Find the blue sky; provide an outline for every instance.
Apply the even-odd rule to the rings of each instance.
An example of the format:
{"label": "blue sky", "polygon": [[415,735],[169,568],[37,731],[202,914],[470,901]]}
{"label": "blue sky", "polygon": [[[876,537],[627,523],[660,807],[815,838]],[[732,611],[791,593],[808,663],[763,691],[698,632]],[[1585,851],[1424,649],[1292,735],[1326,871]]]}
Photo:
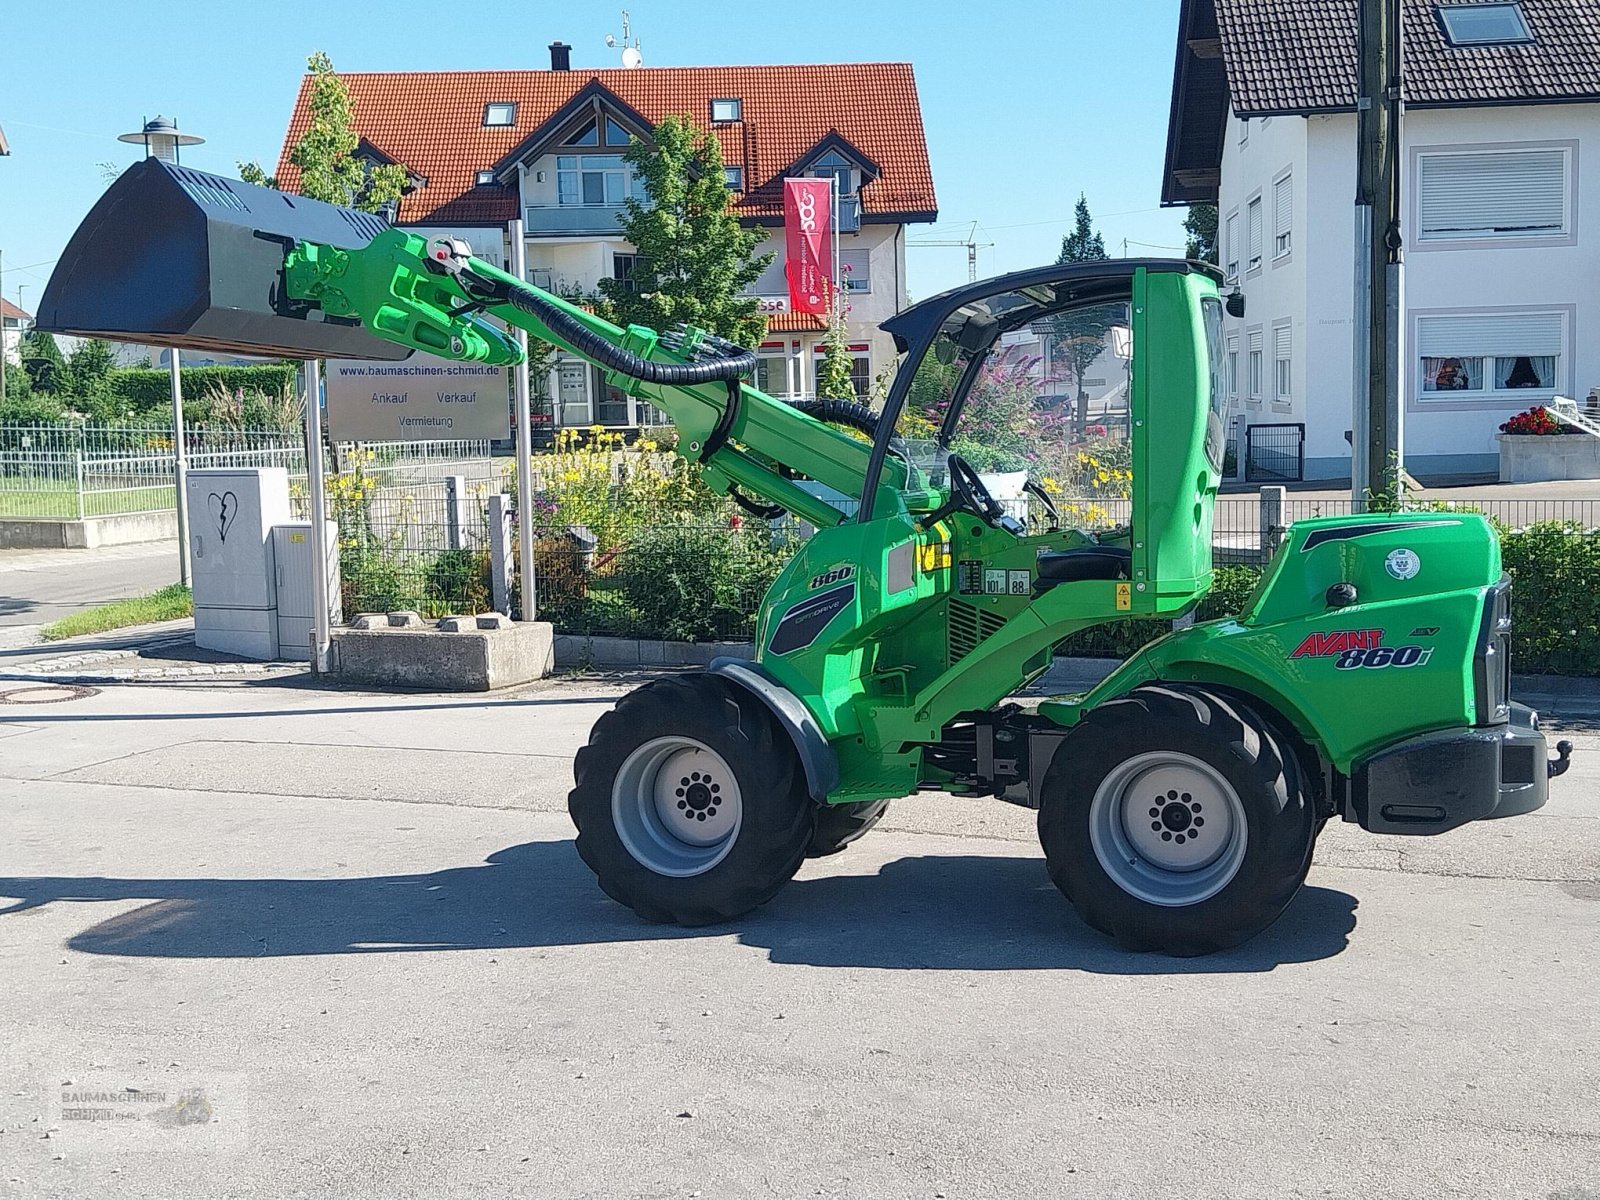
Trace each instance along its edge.
{"label": "blue sky", "polygon": [[[732,4],[713,0],[630,0],[628,7],[648,65],[904,60],[915,64],[941,215],[939,225],[912,227],[910,240],[965,239],[976,220],[980,275],[1052,262],[1082,190],[1111,253],[1180,253],[1182,211],[1157,208],[1178,0],[919,0],[819,0],[789,5]],[[409,0],[277,0],[273,3],[73,0],[0,0],[0,119],[13,151],[0,161],[0,233],[5,297],[33,311],[54,258],[105,185],[100,162],[129,163],[142,151],[115,139],[159,111],[209,140],[184,154],[188,165],[233,176],[238,158],[275,162],[307,53],[322,48],[345,70],[514,69],[548,67],[547,43],[558,38],[573,45],[573,67],[617,65],[604,36],[620,32],[621,3],[477,0],[469,4],[424,4]],[[963,248],[910,249],[908,275],[915,298],[966,280]]]}

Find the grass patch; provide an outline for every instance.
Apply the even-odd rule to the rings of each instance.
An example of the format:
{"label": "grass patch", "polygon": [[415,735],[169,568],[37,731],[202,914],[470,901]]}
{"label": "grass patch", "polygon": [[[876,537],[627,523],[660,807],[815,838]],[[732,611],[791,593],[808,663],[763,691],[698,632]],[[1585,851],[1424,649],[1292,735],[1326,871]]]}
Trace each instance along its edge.
{"label": "grass patch", "polygon": [[47,642],[127,627],[173,620],[193,615],[193,600],[189,588],[175,583],[147,596],[127,598],[76,613],[43,627],[39,635]]}

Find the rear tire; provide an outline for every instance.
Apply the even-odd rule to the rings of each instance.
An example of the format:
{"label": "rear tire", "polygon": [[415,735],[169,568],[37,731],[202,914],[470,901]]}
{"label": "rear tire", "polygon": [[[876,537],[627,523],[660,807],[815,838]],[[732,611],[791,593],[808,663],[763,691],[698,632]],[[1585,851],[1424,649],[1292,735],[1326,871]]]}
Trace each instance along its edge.
{"label": "rear tire", "polygon": [[596,723],[588,744],[578,752],[568,810],[578,831],[576,847],[606,893],[648,920],[694,926],[733,919],[769,900],[797,871],[813,838],[816,812],[793,744],[761,703],[708,674],[655,681],[629,694]]}
{"label": "rear tire", "polygon": [[1086,922],[1130,948],[1190,957],[1239,945],[1275,920],[1298,891],[1309,868],[1317,825],[1312,797],[1292,752],[1252,710],[1199,688],[1144,686],[1090,711],[1061,747],[1043,783],[1038,828],[1051,877]]}
{"label": "rear tire", "polygon": [[884,815],[889,804],[888,799],[822,806],[818,811],[815,832],[806,855],[811,858],[825,857],[839,852],[873,828]]}

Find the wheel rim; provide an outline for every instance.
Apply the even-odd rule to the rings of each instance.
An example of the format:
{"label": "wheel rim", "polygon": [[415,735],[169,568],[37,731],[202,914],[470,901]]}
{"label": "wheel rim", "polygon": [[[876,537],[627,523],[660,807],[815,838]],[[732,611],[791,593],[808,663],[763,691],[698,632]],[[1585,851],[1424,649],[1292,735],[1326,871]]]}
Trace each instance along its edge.
{"label": "wheel rim", "polygon": [[1091,843],[1100,865],[1118,886],[1136,898],[1155,905],[1178,907],[1200,903],[1221,891],[1237,874],[1246,852],[1247,828],[1243,806],[1233,786],[1209,763],[1174,750],[1142,753],[1121,763],[1108,774],[1097,790],[1089,812]]}
{"label": "wheel rim", "polygon": [[637,748],[626,758],[613,783],[612,810],[614,825],[625,848],[641,865],[662,876],[687,877],[704,873],[718,864],[732,850],[742,823],[742,796],[735,773],[721,755],[696,739],[674,736],[653,739]]}

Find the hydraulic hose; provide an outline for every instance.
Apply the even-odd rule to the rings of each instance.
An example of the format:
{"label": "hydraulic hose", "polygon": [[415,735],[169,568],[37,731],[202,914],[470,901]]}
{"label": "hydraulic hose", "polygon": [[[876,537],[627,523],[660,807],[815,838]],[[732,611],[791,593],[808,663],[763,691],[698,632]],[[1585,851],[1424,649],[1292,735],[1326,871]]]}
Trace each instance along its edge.
{"label": "hydraulic hose", "polygon": [[514,306],[535,317],[582,356],[630,378],[666,386],[686,386],[706,383],[735,381],[752,373],[756,366],[756,353],[720,339],[710,339],[711,348],[721,351],[725,347],[732,353],[700,362],[681,364],[653,362],[624,349],[589,328],[527,285],[510,284],[507,299]]}

